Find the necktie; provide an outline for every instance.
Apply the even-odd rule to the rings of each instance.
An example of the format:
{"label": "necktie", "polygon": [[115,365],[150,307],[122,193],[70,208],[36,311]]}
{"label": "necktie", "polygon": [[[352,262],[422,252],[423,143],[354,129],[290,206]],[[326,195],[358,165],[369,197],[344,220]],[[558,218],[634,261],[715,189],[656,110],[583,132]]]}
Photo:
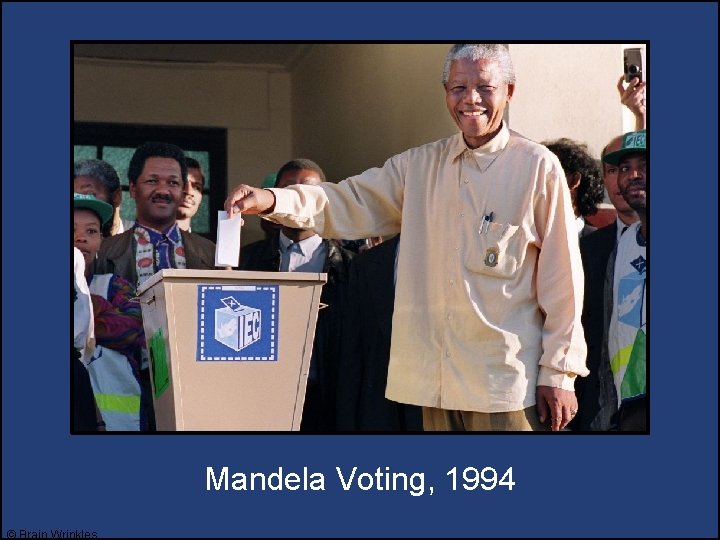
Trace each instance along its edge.
{"label": "necktie", "polygon": [[287,247],[285,254],[283,258],[281,271],[293,271],[291,258],[293,253],[299,253],[300,251],[299,245],[295,242],[291,242]]}
{"label": "necktie", "polygon": [[157,244],[158,254],[158,269],[171,268],[169,252],[170,246],[170,240],[166,235],[162,235],[162,240]]}

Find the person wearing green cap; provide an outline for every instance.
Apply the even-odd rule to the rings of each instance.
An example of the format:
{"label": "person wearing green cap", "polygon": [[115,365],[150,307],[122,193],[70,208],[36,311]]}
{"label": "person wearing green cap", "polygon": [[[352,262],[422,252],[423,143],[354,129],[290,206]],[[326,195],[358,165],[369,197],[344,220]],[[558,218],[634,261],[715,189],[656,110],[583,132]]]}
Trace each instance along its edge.
{"label": "person wearing green cap", "polygon": [[82,254],[77,248],[73,248],[74,254],[72,295],[73,299],[73,343],[71,347],[71,374],[72,378],[71,387],[72,394],[71,409],[72,413],[71,432],[97,431],[101,415],[97,409],[90,379],[85,365],[91,356],[94,349],[94,333],[92,317],[92,305],[85,275],[85,262]]}
{"label": "person wearing green cap", "polygon": [[91,297],[96,346],[86,365],[97,407],[101,416],[98,427],[111,431],[139,431],[141,426],[139,368],[140,352],[145,343],[140,304],[135,298],[136,292],[133,286],[122,277],[112,274],[94,274],[93,263],[102,244],[102,229],[110,220],[115,212],[112,206],[90,194],[75,194],[74,196],[74,247],[82,254],[85,264],[85,275]]}
{"label": "person wearing green cap", "polygon": [[648,187],[646,130],[641,130],[623,135],[621,148],[604,156],[604,162],[618,167],[618,189],[628,204],[639,216],[639,221],[629,227],[620,239],[608,262],[605,284],[605,325],[602,355],[602,362],[612,370],[619,409],[614,421],[617,430],[647,432],[646,342],[647,331],[646,284],[648,263],[646,249],[648,239],[647,216],[647,195]]}
{"label": "person wearing green cap", "polygon": [[[572,431],[608,431],[618,410],[612,372],[609,365],[601,361],[603,338],[604,285],[608,260],[615,247],[629,227],[638,220],[637,214],[627,203],[619,191],[617,184],[618,166],[604,162],[604,156],[621,148],[623,136],[619,135],[611,139],[601,152],[602,177],[609,199],[616,212],[616,218],[612,223],[580,239],[580,247],[585,277],[582,323],[588,348],[587,366],[590,371],[590,376],[576,379],[575,388],[580,410],[569,426]],[[617,84],[621,102],[634,116],[636,130],[644,129],[646,120],[646,98],[647,82],[640,83],[636,77],[626,88],[623,74]]]}
{"label": "person wearing green cap", "polygon": [[115,169],[105,161],[97,159],[85,159],[74,162],[73,188],[75,193],[90,194],[112,206],[114,210],[113,218],[106,224],[107,231],[103,231],[109,235],[121,234],[124,230],[123,221],[120,216],[120,207],[122,199],[122,191],[119,177]]}
{"label": "person wearing green cap", "polygon": [[[603,338],[604,285],[608,261],[620,238],[630,226],[638,220],[637,214],[627,203],[620,193],[617,184],[618,166],[602,162],[602,171],[603,181],[610,200],[616,211],[616,218],[612,223],[580,239],[580,245],[585,281],[582,323],[588,350],[587,359],[587,366],[590,371],[589,377],[577,379],[575,385],[579,403],[579,413],[569,426],[572,431],[607,431],[611,429],[614,415],[618,412],[611,367],[601,361]],[[609,153],[620,149],[622,145],[622,135],[612,138],[601,153],[601,160]]]}

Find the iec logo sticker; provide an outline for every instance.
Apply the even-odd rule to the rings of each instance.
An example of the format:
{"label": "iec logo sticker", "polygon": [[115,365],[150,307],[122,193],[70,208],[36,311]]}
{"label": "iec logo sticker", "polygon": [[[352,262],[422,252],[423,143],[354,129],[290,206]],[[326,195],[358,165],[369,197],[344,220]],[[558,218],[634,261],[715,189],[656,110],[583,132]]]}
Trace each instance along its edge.
{"label": "iec logo sticker", "polygon": [[224,286],[198,285],[198,342],[197,361],[277,361],[277,320],[278,286]]}

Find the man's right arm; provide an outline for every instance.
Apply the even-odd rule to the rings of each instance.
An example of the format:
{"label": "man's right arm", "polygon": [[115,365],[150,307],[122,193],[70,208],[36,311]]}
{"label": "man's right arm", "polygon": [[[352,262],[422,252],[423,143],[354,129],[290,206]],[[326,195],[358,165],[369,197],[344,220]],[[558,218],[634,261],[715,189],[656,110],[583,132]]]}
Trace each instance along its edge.
{"label": "man's right arm", "polygon": [[286,188],[260,189],[245,185],[238,186],[226,200],[225,207],[229,213],[261,214],[273,221],[289,227],[313,230],[325,238],[343,238],[348,239],[390,235],[399,232],[404,194],[404,185],[407,160],[404,153],[389,159],[383,167],[370,169],[359,175],[351,177],[337,184],[326,182],[319,185],[293,185]]}

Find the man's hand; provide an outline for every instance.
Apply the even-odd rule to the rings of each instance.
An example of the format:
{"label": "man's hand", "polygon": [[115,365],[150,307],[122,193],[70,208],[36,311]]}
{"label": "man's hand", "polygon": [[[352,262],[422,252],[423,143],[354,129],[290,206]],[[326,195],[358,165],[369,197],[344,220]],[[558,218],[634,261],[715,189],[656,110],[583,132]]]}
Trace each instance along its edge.
{"label": "man's hand", "polygon": [[552,431],[559,431],[565,428],[577,413],[578,405],[575,392],[547,386],[537,386],[536,395],[537,409],[540,422],[544,424],[549,414],[552,420],[551,425]]}
{"label": "man's hand", "polygon": [[240,185],[232,191],[225,201],[224,207],[230,218],[238,212],[248,214],[256,214],[265,213],[272,210],[275,204],[275,196],[271,191],[246,185]]}
{"label": "man's hand", "polygon": [[627,87],[624,86],[624,76],[621,76],[617,84],[617,88],[620,96],[621,102],[624,105],[632,112],[636,120],[636,130],[644,129],[646,121],[646,82],[640,82],[638,78],[633,78],[629,83]]}

